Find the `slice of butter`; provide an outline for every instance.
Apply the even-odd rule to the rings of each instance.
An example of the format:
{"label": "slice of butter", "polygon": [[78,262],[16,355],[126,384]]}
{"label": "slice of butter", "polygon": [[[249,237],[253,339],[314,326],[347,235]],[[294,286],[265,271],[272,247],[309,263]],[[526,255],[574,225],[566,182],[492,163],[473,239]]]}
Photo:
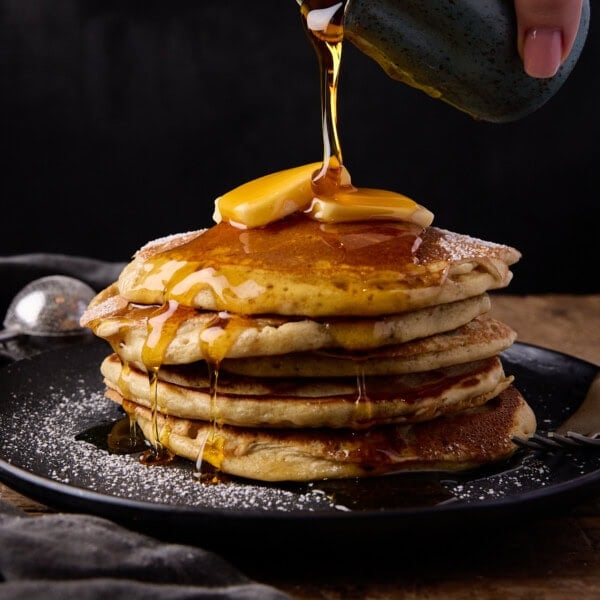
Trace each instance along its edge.
{"label": "slice of butter", "polygon": [[215,202],[215,210],[213,218],[217,223],[223,220],[237,226],[250,228],[263,226],[283,218],[296,212],[305,210],[310,204],[313,198],[311,183],[312,174],[321,167],[321,163],[317,162],[273,173],[250,181],[237,187],[218,198]]}
{"label": "slice of butter", "polygon": [[434,214],[427,209],[406,196],[391,191],[367,188],[358,188],[354,191],[337,193],[333,198],[314,198],[306,211],[313,219],[323,222],[343,222],[373,220],[389,220],[413,222],[423,227],[429,226],[433,222]]}
{"label": "slice of butter", "polygon": [[413,222],[425,228],[432,223],[434,216],[429,210],[404,195],[391,191],[368,188],[354,188],[350,182],[350,175],[344,167],[336,174],[337,180],[328,181],[327,172],[319,184],[313,185],[313,175],[319,180],[323,164],[316,162],[266,175],[243,184],[216,199],[213,217],[215,222],[225,221],[238,228],[252,228],[264,226],[297,212],[303,212],[317,221],[330,223],[369,220],[389,220]]}

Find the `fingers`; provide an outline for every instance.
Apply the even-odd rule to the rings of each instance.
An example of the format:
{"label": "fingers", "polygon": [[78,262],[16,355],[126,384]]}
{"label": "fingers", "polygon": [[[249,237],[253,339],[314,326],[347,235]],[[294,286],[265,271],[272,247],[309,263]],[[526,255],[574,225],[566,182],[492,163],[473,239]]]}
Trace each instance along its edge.
{"label": "fingers", "polygon": [[523,60],[525,70],[531,77],[544,78],[552,77],[569,54],[578,31],[582,10],[583,0],[514,0],[518,26],[518,50]]}

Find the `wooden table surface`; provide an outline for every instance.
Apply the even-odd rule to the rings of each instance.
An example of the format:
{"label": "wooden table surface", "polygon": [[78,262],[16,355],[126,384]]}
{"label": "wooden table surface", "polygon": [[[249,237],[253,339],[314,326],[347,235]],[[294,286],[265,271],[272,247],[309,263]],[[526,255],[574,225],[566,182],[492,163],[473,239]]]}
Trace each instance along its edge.
{"label": "wooden table surface", "polygon": [[[412,540],[398,539],[385,548],[362,541],[354,548],[340,548],[339,554],[331,549],[331,539],[324,553],[318,547],[305,549],[294,558],[277,560],[270,556],[236,556],[234,564],[258,581],[276,586],[299,600],[399,599],[414,600],[560,599],[595,600],[600,598],[600,490],[575,505],[564,506],[549,514],[531,515],[524,521],[500,523],[498,528],[465,534],[459,530],[436,539]],[[566,353],[600,366],[600,295],[574,296],[562,295],[519,296],[493,295],[493,314],[517,330],[519,340]],[[31,500],[0,484],[0,498],[36,516],[53,511],[49,508]],[[291,539],[282,544],[282,556],[287,556],[286,550],[298,543]]]}

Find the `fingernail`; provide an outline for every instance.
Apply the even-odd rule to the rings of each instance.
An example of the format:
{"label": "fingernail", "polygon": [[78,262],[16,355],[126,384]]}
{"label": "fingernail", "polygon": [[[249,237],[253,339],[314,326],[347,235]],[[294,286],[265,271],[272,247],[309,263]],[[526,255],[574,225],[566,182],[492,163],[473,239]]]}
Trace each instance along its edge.
{"label": "fingernail", "polygon": [[554,76],[560,66],[562,58],[562,32],[558,29],[548,29],[540,28],[530,30],[526,33],[523,50],[525,72],[532,77],[539,78],[548,78]]}

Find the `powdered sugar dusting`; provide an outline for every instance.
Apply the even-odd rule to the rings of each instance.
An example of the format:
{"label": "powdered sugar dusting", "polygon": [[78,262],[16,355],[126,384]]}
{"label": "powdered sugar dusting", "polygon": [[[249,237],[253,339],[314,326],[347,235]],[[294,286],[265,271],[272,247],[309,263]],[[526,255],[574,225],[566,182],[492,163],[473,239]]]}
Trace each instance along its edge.
{"label": "powdered sugar dusting", "polygon": [[476,257],[498,258],[510,265],[515,263],[520,259],[521,255],[519,251],[509,246],[446,230],[440,229],[441,234],[439,241],[440,246],[447,254],[448,260],[455,262]]}
{"label": "powdered sugar dusting", "polygon": [[102,391],[90,392],[82,379],[73,386],[70,394],[50,387],[45,401],[53,407],[38,418],[31,417],[40,412],[38,399],[26,396],[19,398],[18,409],[8,419],[3,415],[0,425],[4,433],[0,447],[3,456],[19,456],[19,467],[44,475],[55,481],[112,496],[138,501],[179,506],[259,511],[313,511],[319,509],[337,510],[335,504],[321,491],[308,488],[303,492],[292,491],[274,486],[228,483],[213,485],[200,483],[194,475],[191,463],[182,460],[170,465],[148,467],[139,462],[137,454],[113,454],[91,443],[76,439],[82,432],[102,424],[110,425],[121,417],[120,409],[102,396]]}
{"label": "powdered sugar dusting", "polygon": [[192,231],[167,235],[147,242],[138,250],[134,253],[134,258],[147,258],[159,252],[166,251],[183,244],[203,233],[206,229]]}

